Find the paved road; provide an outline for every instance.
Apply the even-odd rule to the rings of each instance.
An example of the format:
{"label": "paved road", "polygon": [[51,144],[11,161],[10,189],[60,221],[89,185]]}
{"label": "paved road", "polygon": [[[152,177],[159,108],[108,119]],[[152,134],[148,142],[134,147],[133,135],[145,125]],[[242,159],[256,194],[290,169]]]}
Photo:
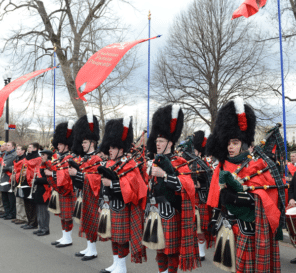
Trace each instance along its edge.
{"label": "paved road", "polygon": [[[78,226],[75,222],[73,233],[73,245],[63,249],[58,249],[49,244],[62,236],[61,227],[59,218],[51,214],[50,230],[51,232],[50,236],[39,237],[32,234],[32,230],[22,230],[19,226],[7,221],[0,219],[0,273],[10,272],[31,273],[49,273],[58,272],[56,273],[81,272],[85,273],[92,272],[99,272],[99,270],[108,266],[111,264],[111,246],[110,242],[103,243],[97,242],[98,258],[91,261],[85,262],[74,256],[74,253],[83,249],[86,247],[86,240],[78,237]],[[289,263],[290,260],[296,257],[296,249],[287,243],[281,243],[280,248],[281,252],[282,272],[287,273],[296,272],[296,266]],[[129,273],[134,273],[138,272],[145,273],[158,272],[155,260],[155,252],[148,250],[148,262],[140,265],[131,264],[128,257],[127,267]],[[207,250],[207,259],[202,264],[203,267],[193,272],[224,272],[213,265],[211,261],[213,254],[213,250]]]}

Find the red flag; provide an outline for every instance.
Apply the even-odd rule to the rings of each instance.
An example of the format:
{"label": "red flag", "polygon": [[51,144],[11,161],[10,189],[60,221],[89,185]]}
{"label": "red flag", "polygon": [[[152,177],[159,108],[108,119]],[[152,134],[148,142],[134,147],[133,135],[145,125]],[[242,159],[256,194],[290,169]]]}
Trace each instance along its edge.
{"label": "red flag", "polygon": [[261,7],[262,8],[266,4],[267,0],[245,0],[238,9],[234,12],[232,16],[232,20],[239,17],[243,16],[247,18],[257,13]]}
{"label": "red flag", "polygon": [[36,71],[30,73],[22,76],[15,80],[10,83],[3,88],[0,92],[0,117],[1,117],[3,113],[4,105],[6,101],[10,94],[26,82],[31,79],[54,68],[56,67],[53,67],[53,68],[49,68]]}
{"label": "red flag", "polygon": [[[149,39],[142,39],[131,42],[114,43],[103,48],[90,57],[86,64],[82,67],[78,73],[75,81],[76,85],[77,92],[80,99],[85,100],[84,96],[98,87],[109,75],[118,63],[122,58],[131,48],[140,43],[153,39],[160,37],[161,36],[157,36]],[[85,82],[86,84],[84,91],[82,93],[78,90]]]}

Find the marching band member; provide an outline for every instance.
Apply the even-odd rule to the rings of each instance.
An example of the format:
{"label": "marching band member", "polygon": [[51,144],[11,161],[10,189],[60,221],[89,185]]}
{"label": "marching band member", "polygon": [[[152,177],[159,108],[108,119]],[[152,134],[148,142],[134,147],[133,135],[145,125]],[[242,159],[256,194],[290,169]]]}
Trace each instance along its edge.
{"label": "marching band member", "polygon": [[[22,167],[23,163],[21,162],[25,159],[26,155],[26,149],[24,146],[18,145],[17,148],[16,153],[17,151],[17,157],[13,163],[14,163],[14,174],[11,180],[15,182],[15,186],[17,186],[19,182],[20,174]],[[15,187],[16,201],[16,219],[14,223],[17,224],[24,224],[27,222],[27,218],[24,205],[24,199],[19,194],[18,189],[19,188]]]}
{"label": "marching band member", "polygon": [[[296,205],[296,176],[294,173],[292,181],[290,182],[290,186],[288,190],[288,195],[289,207],[295,207]],[[296,258],[290,261],[290,263],[295,264],[296,264]],[[292,155],[291,158],[292,160]],[[294,155],[296,155],[295,153]]]}
{"label": "marching band member", "polygon": [[290,151],[290,156],[291,162],[288,163],[287,166],[289,173],[288,177],[286,177],[286,181],[291,182],[293,177],[296,170],[296,151],[292,151],[291,153]]}
{"label": "marching band member", "polygon": [[16,146],[15,142],[7,142],[6,145],[6,153],[3,158],[3,162],[1,162],[2,166],[0,167],[2,168],[0,180],[0,190],[2,193],[2,198],[5,214],[1,215],[0,217],[5,219],[3,220],[11,220],[16,218],[16,200],[14,192],[10,192],[11,186],[12,185],[8,182],[11,180],[11,176],[12,172],[13,162],[17,156],[17,154],[15,150]]}
{"label": "marching band member", "polygon": [[[70,121],[62,123],[56,126],[55,133],[52,142],[53,147],[59,151],[60,157],[52,164],[55,166],[48,166],[48,169],[45,169],[44,172],[47,177],[49,183],[58,194],[60,213],[58,214],[61,219],[62,230],[63,234],[62,238],[57,241],[50,243],[58,248],[65,247],[72,245],[72,234],[73,224],[72,215],[73,215],[76,198],[74,194],[73,189],[72,181],[69,174],[67,167],[69,167],[68,160],[72,158],[69,150],[73,143],[73,135],[72,131],[74,122],[71,119]],[[52,194],[52,198],[54,198],[55,194]]]}
{"label": "marching band member", "polygon": [[96,117],[92,115],[85,115],[76,122],[74,126],[74,139],[72,149],[74,153],[81,156],[81,160],[79,170],[72,167],[69,168],[69,173],[72,179],[74,186],[80,190],[82,190],[82,204],[74,206],[81,209],[81,213],[79,231],[79,236],[87,238],[87,248],[79,252],[75,253],[75,256],[82,257],[83,261],[91,260],[97,257],[96,245],[99,219],[99,194],[101,182],[101,176],[97,174],[97,168],[102,159],[95,154],[97,147],[97,143],[100,139],[99,130],[99,124]]}
{"label": "marching band member", "polygon": [[142,237],[143,215],[143,211],[145,207],[147,187],[133,158],[126,158],[123,154],[129,151],[133,140],[133,127],[131,118],[110,119],[106,124],[104,137],[100,147],[101,151],[105,154],[109,154],[110,160],[108,160],[105,167],[103,166],[98,167],[98,171],[102,176],[101,180],[102,184],[100,193],[101,201],[100,203],[101,211],[99,226],[99,233],[103,241],[111,238],[113,255],[113,264],[109,267],[100,271],[102,273],[126,273],[126,257],[129,253],[129,245],[131,245],[131,261],[137,263],[141,263],[146,260],[146,254],[145,249],[141,243]]}
{"label": "marching band member", "polygon": [[20,182],[24,196],[24,201],[26,214],[28,219],[28,224],[20,227],[24,229],[35,229],[38,227],[36,206],[33,199],[27,198],[30,196],[32,184],[37,171],[41,164],[41,158],[38,152],[39,147],[38,143],[35,142],[28,145],[28,153],[26,157],[23,162],[22,170],[20,176]]}
{"label": "marching band member", "polygon": [[[278,199],[283,183],[276,166],[273,161],[268,158],[260,147],[255,147],[254,152],[260,158],[254,161],[248,150],[254,139],[256,120],[255,114],[251,107],[244,103],[241,98],[237,98],[222,107],[218,113],[214,130],[207,142],[207,154],[213,155],[220,161],[213,175],[208,196],[207,204],[213,208],[213,217],[208,227],[214,234],[218,232],[214,257],[214,264],[225,271],[234,272],[280,272],[279,245],[275,235],[281,231],[282,217],[283,212],[278,208]],[[276,189],[267,189],[271,185]]]}
{"label": "marching band member", "polygon": [[177,272],[179,266],[182,271],[192,270],[197,267],[201,266],[200,262],[195,221],[195,190],[194,183],[190,175],[191,173],[186,160],[177,156],[173,156],[174,146],[182,133],[184,115],[182,109],[177,105],[169,105],[165,107],[160,108],[154,113],[152,121],[152,129],[147,144],[147,150],[156,156],[150,172],[153,177],[150,182],[146,210],[146,222],[143,239],[143,244],[152,249],[157,249],[156,260],[158,264],[159,272]]}
{"label": "marching band member", "polygon": [[[207,247],[211,247],[214,241],[214,239],[212,235],[207,229],[209,223],[212,215],[210,207],[206,204],[210,182],[212,177],[211,172],[209,165],[205,156],[205,149],[207,140],[203,131],[198,131],[193,133],[193,140],[194,150],[195,156],[200,157],[203,161],[203,169],[207,169],[207,173],[195,174],[191,175],[193,179],[196,184],[195,203],[198,209],[200,217],[198,232],[198,241],[200,257],[201,261],[205,260],[205,249],[207,243]],[[201,169],[201,167],[196,160],[191,164],[196,167],[195,170]]]}
{"label": "marching band member", "polygon": [[42,162],[39,170],[38,171],[38,177],[36,177],[34,183],[33,198],[36,205],[37,215],[37,221],[39,226],[38,230],[32,233],[40,236],[50,235],[49,226],[50,216],[49,212],[47,208],[48,204],[51,194],[51,188],[48,183],[47,178],[44,172],[47,166],[46,163],[51,161],[52,155],[52,151],[46,150],[40,151]]}

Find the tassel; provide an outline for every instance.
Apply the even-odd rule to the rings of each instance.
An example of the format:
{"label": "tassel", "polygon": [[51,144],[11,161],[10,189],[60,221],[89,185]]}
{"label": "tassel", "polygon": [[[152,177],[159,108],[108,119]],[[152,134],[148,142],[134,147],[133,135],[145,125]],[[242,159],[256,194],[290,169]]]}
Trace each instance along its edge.
{"label": "tassel", "polygon": [[223,257],[223,265],[227,267],[232,267],[231,251],[229,237],[228,237],[225,245]]}
{"label": "tassel", "polygon": [[52,208],[52,202],[53,196],[51,196],[48,207],[51,208]]}
{"label": "tassel", "polygon": [[52,208],[56,210],[57,207],[56,204],[57,206],[56,201],[56,195],[55,197],[54,195],[53,200],[52,206],[53,204]]}
{"label": "tassel", "polygon": [[99,226],[98,231],[99,233],[103,233],[102,230],[103,219],[104,215],[102,214],[100,218]]}
{"label": "tassel", "polygon": [[79,201],[77,214],[76,218],[81,219],[82,204],[81,202],[80,202]]}
{"label": "tassel", "polygon": [[154,243],[158,243],[158,231],[157,233],[158,225],[158,220],[157,215],[156,217],[153,224],[151,235],[149,241],[150,242]]}
{"label": "tassel", "polygon": [[221,263],[222,249],[222,245],[223,237],[222,235],[219,239],[215,252],[214,259],[213,258],[214,262]]}
{"label": "tassel", "polygon": [[151,221],[151,216],[150,216],[147,223],[146,228],[144,232],[143,241],[148,242],[149,242],[150,234],[151,225],[152,219]]}
{"label": "tassel", "polygon": [[107,229],[107,215],[104,215],[103,218],[102,229],[102,233],[105,234]]}
{"label": "tassel", "polygon": [[49,208],[54,209],[52,210],[56,210],[56,197],[57,196],[53,195],[50,200],[49,204]]}
{"label": "tassel", "polygon": [[74,212],[73,214],[73,218],[77,218],[77,212],[79,203],[77,202],[76,202]]}

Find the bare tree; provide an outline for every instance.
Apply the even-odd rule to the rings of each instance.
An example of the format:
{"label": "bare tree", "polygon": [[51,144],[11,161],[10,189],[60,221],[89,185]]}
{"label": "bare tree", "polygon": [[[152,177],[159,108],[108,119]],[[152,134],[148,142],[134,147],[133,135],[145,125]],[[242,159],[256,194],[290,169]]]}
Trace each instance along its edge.
{"label": "bare tree", "polygon": [[10,130],[9,135],[9,140],[21,145],[26,145],[31,141],[32,143],[32,139],[36,140],[35,134],[32,134],[32,130],[28,127],[31,125],[31,119],[27,117],[25,117],[19,113],[15,112],[11,112],[13,113],[10,113],[10,123],[16,125],[16,129],[14,130]]}
{"label": "bare tree", "polygon": [[[0,0],[0,8],[5,10],[0,16],[0,21],[7,15],[22,12],[22,16],[27,16],[28,20],[28,25],[22,25],[18,29],[13,31],[11,36],[7,39],[4,47],[4,51],[11,56],[11,60],[18,64],[17,68],[20,73],[26,71],[31,71],[40,67],[46,62],[52,62],[52,53],[55,46],[56,52],[62,73],[63,77],[61,80],[65,83],[71,102],[75,109],[76,114],[80,117],[86,113],[84,103],[80,100],[76,100],[77,95],[75,84],[75,78],[79,70],[83,65],[92,51],[93,44],[98,45],[102,45],[105,37],[111,37],[116,32],[123,33],[125,27],[120,25],[119,21],[111,7],[112,0],[54,0],[50,1],[32,0]],[[40,85],[35,81],[32,95],[29,100],[36,103],[37,97],[37,86],[40,93]],[[95,33],[99,40],[92,40]],[[44,78],[40,77],[37,80],[44,82]],[[125,0],[119,0],[122,2],[129,3]]]}
{"label": "bare tree", "polygon": [[38,133],[39,137],[38,140],[39,144],[44,145],[49,145],[50,141],[51,136],[52,138],[53,133],[53,129],[52,118],[48,115],[47,117],[39,116],[37,116],[37,124],[39,128]]}
{"label": "bare tree", "polygon": [[183,108],[188,112],[188,118],[197,118],[201,122],[207,124],[212,130],[220,107],[228,101],[239,95],[251,103],[258,112],[260,117],[264,117],[268,109],[267,104],[262,102],[268,98],[270,79],[266,66],[266,52],[265,43],[256,43],[256,26],[247,21],[238,20],[230,21],[231,15],[235,9],[232,0],[194,0],[187,10],[177,16],[170,30],[170,34],[166,46],[159,54],[153,79],[154,98],[159,98],[164,103],[170,102],[182,104]]}

